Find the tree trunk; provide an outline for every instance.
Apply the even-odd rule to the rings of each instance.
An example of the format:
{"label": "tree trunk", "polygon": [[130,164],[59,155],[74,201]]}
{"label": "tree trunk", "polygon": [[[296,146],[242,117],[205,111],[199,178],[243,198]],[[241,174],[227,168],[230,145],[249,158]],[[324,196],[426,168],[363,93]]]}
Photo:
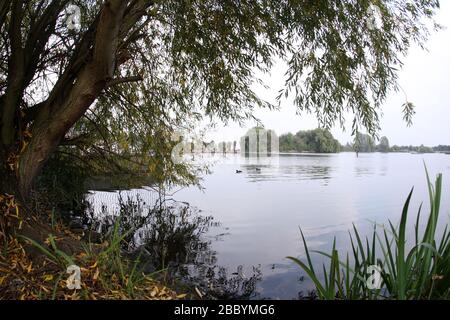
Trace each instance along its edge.
{"label": "tree trunk", "polygon": [[18,188],[18,181],[15,175],[13,170],[10,169],[7,162],[8,154],[4,146],[0,141],[0,203],[0,246],[7,240],[7,236],[11,231],[14,227],[10,225],[7,215],[9,209],[8,209],[5,196],[10,195],[16,195]]}
{"label": "tree trunk", "polygon": [[[105,2],[101,12],[96,31],[92,55],[88,61],[74,76],[75,80],[71,80],[66,83],[58,83],[39,111],[30,129],[31,137],[27,146],[17,154],[14,160],[16,167],[11,169],[8,163],[8,159],[12,152],[18,152],[15,142],[7,141],[0,134],[0,194],[7,194],[14,195],[16,199],[26,206],[30,199],[30,193],[36,179],[47,160],[55,151],[70,129],[83,115],[101,93],[112,78],[116,67],[116,57],[121,23],[126,9],[127,2],[120,0],[110,0]],[[2,123],[10,118],[5,118],[4,109],[4,103],[0,103],[0,133],[12,128]],[[15,139],[21,139],[21,134],[19,126],[13,126]],[[4,213],[0,211],[0,219],[4,219]],[[17,105],[15,110],[21,110]]]}
{"label": "tree trunk", "polygon": [[18,190],[18,180],[13,170],[8,163],[10,152],[9,148],[7,147],[0,140],[0,195],[2,194],[15,195]]}

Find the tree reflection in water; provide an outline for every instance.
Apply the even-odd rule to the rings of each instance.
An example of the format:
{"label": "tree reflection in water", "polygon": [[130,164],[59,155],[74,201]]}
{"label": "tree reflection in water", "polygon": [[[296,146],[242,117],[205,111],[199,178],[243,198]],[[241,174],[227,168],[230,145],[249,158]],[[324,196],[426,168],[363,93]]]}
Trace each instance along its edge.
{"label": "tree reflection in water", "polygon": [[96,216],[91,209],[89,213],[88,225],[91,230],[96,230],[102,241],[114,230],[113,226],[117,223],[119,231],[124,238],[122,247],[132,259],[139,259],[139,264],[143,272],[156,274],[169,285],[183,292],[192,292],[192,298],[199,297],[210,299],[251,299],[257,297],[256,286],[261,279],[261,272],[260,267],[253,267],[251,275],[246,277],[243,272],[243,267],[239,266],[236,271],[230,274],[227,268],[217,265],[217,254],[212,248],[213,240],[227,235],[221,234],[215,237],[210,236],[213,229],[220,229],[220,223],[215,221],[212,216],[202,216],[200,211],[186,204],[173,201],[160,200],[153,206],[149,206],[139,197],[124,199],[119,195],[119,207],[113,212],[106,206],[102,205],[102,214]]}

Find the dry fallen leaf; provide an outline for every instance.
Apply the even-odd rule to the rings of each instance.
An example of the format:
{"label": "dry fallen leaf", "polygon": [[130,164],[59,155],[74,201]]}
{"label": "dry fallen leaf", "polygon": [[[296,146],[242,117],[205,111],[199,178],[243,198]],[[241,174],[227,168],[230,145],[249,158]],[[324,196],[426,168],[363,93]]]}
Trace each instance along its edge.
{"label": "dry fallen leaf", "polygon": [[47,275],[45,275],[42,277],[45,282],[49,282],[49,281],[53,280],[54,276],[49,274]]}
{"label": "dry fallen leaf", "polygon": [[95,282],[98,278],[99,274],[99,269],[97,268],[93,276],[93,279]]}

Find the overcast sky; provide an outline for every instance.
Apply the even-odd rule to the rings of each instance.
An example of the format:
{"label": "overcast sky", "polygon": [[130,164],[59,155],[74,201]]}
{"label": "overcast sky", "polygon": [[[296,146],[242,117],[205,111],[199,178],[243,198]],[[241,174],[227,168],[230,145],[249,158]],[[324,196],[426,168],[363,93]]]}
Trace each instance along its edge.
{"label": "overcast sky", "polygon": [[[399,83],[406,93],[409,101],[413,102],[416,107],[416,114],[413,120],[413,126],[408,128],[403,120],[402,105],[405,101],[405,96],[403,92],[396,93],[392,91],[382,109],[381,126],[380,136],[387,135],[391,144],[404,145],[426,145],[433,146],[441,144],[450,145],[450,85],[449,81],[450,73],[450,0],[443,0],[441,4],[441,8],[436,21],[443,25],[446,29],[433,33],[426,45],[427,51],[414,46],[405,60],[403,69],[399,74]],[[254,113],[262,122],[266,128],[274,129],[280,135],[284,133],[317,128],[318,124],[315,116],[305,114],[297,115],[291,100],[282,100],[280,111],[259,110]],[[285,67],[281,64],[274,67],[272,73],[262,79],[272,88],[268,90],[260,89],[255,90],[260,97],[272,102],[284,82]],[[218,126],[217,130],[208,134],[208,138],[218,141],[227,141],[238,140],[249,128],[254,126],[255,122],[248,122],[244,128],[232,122],[226,127]],[[351,134],[351,123],[352,117],[348,115],[345,133],[338,126],[332,130],[333,135],[342,143],[352,141]]]}

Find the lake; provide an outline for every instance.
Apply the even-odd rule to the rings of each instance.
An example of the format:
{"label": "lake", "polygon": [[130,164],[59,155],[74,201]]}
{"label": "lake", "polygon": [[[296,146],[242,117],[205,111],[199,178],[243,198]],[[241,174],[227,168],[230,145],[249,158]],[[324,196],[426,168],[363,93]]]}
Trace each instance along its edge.
{"label": "lake", "polygon": [[[440,154],[373,153],[367,154],[341,153],[337,154],[288,154],[262,159],[242,157],[238,155],[218,155],[200,160],[212,163],[210,174],[203,176],[202,189],[191,187],[179,190],[172,197],[200,210],[201,216],[212,216],[218,224],[211,225],[202,237],[208,239],[209,255],[214,255],[213,264],[222,267],[231,275],[238,275],[245,280],[258,272],[258,280],[255,285],[252,298],[294,299],[314,288],[305,273],[285,257],[290,256],[305,258],[299,228],[303,230],[311,250],[329,250],[336,236],[338,250],[349,251],[348,231],[353,223],[364,233],[368,234],[375,224],[398,223],[403,205],[412,187],[415,187],[411,205],[411,226],[420,203],[424,201],[424,213],[428,211],[428,198],[424,162],[427,166],[433,181],[437,173],[443,173],[444,177],[441,216],[441,227],[450,220],[450,200],[447,195],[450,182],[450,155]],[[95,203],[105,202],[104,194],[97,192],[90,196]],[[130,194],[141,194],[145,199],[147,190],[131,190]],[[324,259],[316,255],[313,262],[320,267]]]}

